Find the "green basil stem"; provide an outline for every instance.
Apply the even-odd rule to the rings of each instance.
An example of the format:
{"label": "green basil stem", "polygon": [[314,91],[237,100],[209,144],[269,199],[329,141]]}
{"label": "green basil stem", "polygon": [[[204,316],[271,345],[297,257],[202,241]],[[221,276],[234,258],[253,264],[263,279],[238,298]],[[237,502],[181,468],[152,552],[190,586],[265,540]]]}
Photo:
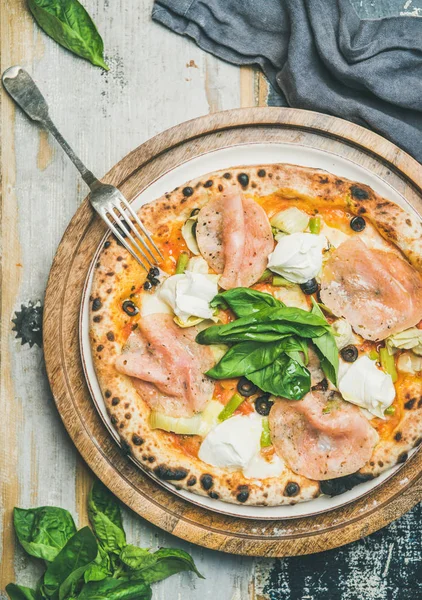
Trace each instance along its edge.
{"label": "green basil stem", "polygon": [[309,221],[309,229],[312,234],[319,234],[321,229],[321,221],[320,217],[316,216],[317,217],[311,217]]}
{"label": "green basil stem", "polygon": [[380,357],[379,356],[378,352],[375,350],[371,350],[369,353],[369,357],[371,360],[378,361]]}
{"label": "green basil stem", "polygon": [[393,384],[397,381],[397,373],[395,365],[394,355],[390,355],[387,348],[380,348],[380,360],[382,368],[391,376]]}
{"label": "green basil stem", "polygon": [[272,442],[270,433],[269,422],[268,418],[264,418],[262,421],[262,431],[260,440],[260,444],[262,448],[271,446]]}
{"label": "green basil stem", "polygon": [[182,252],[179,256],[177,261],[175,274],[182,274],[184,273],[189,260],[189,256],[186,252]]}
{"label": "green basil stem", "polygon": [[245,398],[236,393],[232,397],[227,404],[218,416],[219,421],[223,421],[231,417],[240,405],[245,399]]}
{"label": "green basil stem", "polygon": [[272,280],[272,284],[275,286],[292,287],[296,284],[289,281],[283,277],[279,275],[274,275]]}
{"label": "green basil stem", "polygon": [[265,269],[265,270],[261,276],[258,280],[258,283],[267,281],[272,275],[272,273],[269,269]]}

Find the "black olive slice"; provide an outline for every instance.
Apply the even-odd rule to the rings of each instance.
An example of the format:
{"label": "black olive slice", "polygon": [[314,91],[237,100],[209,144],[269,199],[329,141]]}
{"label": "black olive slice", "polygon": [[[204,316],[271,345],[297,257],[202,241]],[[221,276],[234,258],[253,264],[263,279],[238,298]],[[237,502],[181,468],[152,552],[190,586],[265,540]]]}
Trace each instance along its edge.
{"label": "black olive slice", "polygon": [[351,363],[356,361],[358,357],[358,351],[355,345],[348,345],[341,350],[340,353],[341,356],[344,361]]}
{"label": "black olive slice", "polygon": [[151,282],[147,280],[143,285],[143,289],[146,291],[147,291],[151,290],[153,286]]}
{"label": "black olive slice", "polygon": [[182,192],[185,197],[189,197],[193,195],[194,191],[192,187],[186,186],[188,187],[183,188]]}
{"label": "black olive slice", "polygon": [[267,416],[270,412],[271,408],[272,407],[274,403],[269,398],[269,394],[264,394],[256,399],[254,405],[255,403],[255,409],[257,413],[263,416]]}
{"label": "black olive slice", "polygon": [[240,173],[237,178],[239,182],[242,187],[246,187],[249,183],[249,177],[248,175],[244,173]]}
{"label": "black olive slice", "polygon": [[151,286],[156,286],[160,284],[160,282],[158,278],[154,277],[149,277],[149,282],[153,285]]}
{"label": "black olive slice", "polygon": [[366,226],[366,222],[364,218],[360,216],[356,216],[351,219],[350,224],[351,229],[356,232],[360,232],[364,230]]}
{"label": "black olive slice", "polygon": [[130,316],[135,316],[139,311],[135,304],[130,300],[125,300],[122,305],[123,310]]}
{"label": "black olive slice", "polygon": [[312,279],[300,285],[301,290],[307,295],[311,295],[317,292],[318,290],[318,284],[315,278]]}
{"label": "black olive slice", "polygon": [[194,217],[195,216],[200,212],[200,209],[198,208],[196,208],[192,210],[190,214],[190,217]]}
{"label": "black olive slice", "polygon": [[242,377],[239,381],[237,385],[237,389],[240,394],[245,397],[248,397],[256,393],[258,389],[258,387],[247,379],[246,377]]}
{"label": "black olive slice", "polygon": [[158,277],[160,273],[160,271],[157,267],[154,267],[150,268],[148,275],[151,277]]}

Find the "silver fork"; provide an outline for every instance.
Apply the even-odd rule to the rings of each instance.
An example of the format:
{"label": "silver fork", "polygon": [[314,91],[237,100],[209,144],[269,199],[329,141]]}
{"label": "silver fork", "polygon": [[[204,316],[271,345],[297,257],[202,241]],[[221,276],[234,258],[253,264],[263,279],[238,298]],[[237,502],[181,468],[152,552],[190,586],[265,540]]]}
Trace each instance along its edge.
{"label": "silver fork", "polygon": [[78,157],[60,133],[50,118],[47,102],[29,74],[21,66],[14,66],[6,70],[2,76],[2,84],[13,99],[30,119],[38,122],[52,134],[76,167],[91,191],[89,199],[92,206],[120,242],[133,257],[146,271],[157,264],[162,255],[146,229],[120,190],[114,186],[102,183],[86,167]]}

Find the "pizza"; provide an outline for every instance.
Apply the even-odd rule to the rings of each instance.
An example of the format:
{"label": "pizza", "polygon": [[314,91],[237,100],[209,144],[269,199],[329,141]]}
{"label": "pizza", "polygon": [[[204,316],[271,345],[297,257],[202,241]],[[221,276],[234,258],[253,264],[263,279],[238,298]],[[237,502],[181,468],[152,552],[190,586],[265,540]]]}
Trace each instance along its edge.
{"label": "pizza", "polygon": [[119,434],[123,449],[146,471],[178,488],[227,502],[255,505],[292,504],[325,495],[337,495],[403,461],[422,440],[422,231],[420,219],[367,187],[321,170],[286,164],[235,167],[195,179],[140,208],[139,215],[161,252],[164,259],[146,274],[117,240],[110,236],[97,256],[90,298],[90,339],[96,373],[113,426]]}

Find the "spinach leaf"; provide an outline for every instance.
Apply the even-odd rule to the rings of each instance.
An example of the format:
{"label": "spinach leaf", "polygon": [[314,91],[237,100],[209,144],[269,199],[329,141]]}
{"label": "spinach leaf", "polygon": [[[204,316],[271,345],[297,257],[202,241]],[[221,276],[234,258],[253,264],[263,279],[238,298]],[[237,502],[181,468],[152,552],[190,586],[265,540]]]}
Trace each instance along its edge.
{"label": "spinach leaf", "polygon": [[192,571],[200,578],[205,578],[199,573],[191,556],[182,550],[174,549],[161,549],[153,553],[145,553],[145,549],[138,548],[131,546],[124,549],[120,558],[126,564],[134,571],[123,576],[124,579],[141,579],[149,584],[159,581],[179,572],[186,571]]}
{"label": "spinach leaf", "polygon": [[30,588],[11,583],[6,586],[6,591],[9,596],[10,600],[38,600],[38,597],[36,591]]}
{"label": "spinach leaf", "polygon": [[119,504],[111,493],[102,483],[97,480],[94,483],[88,499],[88,516],[94,530],[95,534],[105,551],[110,553],[119,554],[126,544],[126,537],[124,532]]}
{"label": "spinach leaf", "polygon": [[44,31],[48,35],[61,45],[75,54],[108,71],[109,69],[103,58],[103,41],[96,27],[88,13],[78,0],[28,0],[28,6],[37,23]]}
{"label": "spinach leaf", "polygon": [[108,578],[101,581],[93,581],[84,585],[76,600],[150,600],[152,595],[151,587],[143,580],[136,581]]}
{"label": "spinach leaf", "polygon": [[84,527],[77,532],[67,543],[48,567],[44,575],[43,580],[42,589],[47,596],[53,600],[62,600],[68,595],[73,593],[74,587],[83,575],[88,566],[95,560],[98,552],[98,547],[97,542],[89,527]]}
{"label": "spinach leaf", "polygon": [[93,563],[90,564],[84,573],[84,580],[86,583],[90,581],[99,581],[106,578],[108,576],[112,575],[112,567],[110,558],[107,552],[106,552],[99,543],[98,549],[98,553]]}
{"label": "spinach leaf", "polygon": [[[335,385],[337,386],[339,365],[339,352],[333,335],[330,328],[325,334],[312,340],[316,348],[317,354],[320,360],[322,370],[328,379]],[[312,297],[313,306],[312,307],[311,313],[325,319],[323,313],[318,305]]]}
{"label": "spinach leaf", "polygon": [[196,337],[196,341],[201,344],[222,344],[248,341],[267,342],[279,340],[288,335],[294,334],[306,338],[313,338],[321,336],[326,332],[329,326],[326,320],[316,315],[295,307],[282,307],[265,309],[248,316],[242,317],[228,324],[212,326],[200,332]]}
{"label": "spinach leaf", "polygon": [[76,532],[76,527],[72,517],[68,511],[61,508],[47,506],[34,509],[27,509],[15,508],[13,513],[14,517],[14,526],[19,541],[27,553],[35,557],[43,559],[49,562],[53,561],[59,552]]}
{"label": "spinach leaf", "polygon": [[269,307],[282,307],[284,305],[270,294],[247,288],[239,287],[221,293],[214,297],[210,304],[211,307],[218,307],[229,308],[234,312],[237,317],[247,316]]}
{"label": "spinach leaf", "polygon": [[310,390],[311,384],[310,372],[304,367],[286,354],[282,354],[274,362],[263,369],[248,374],[248,379],[265,392],[288,399],[299,400]]}
{"label": "spinach leaf", "polygon": [[275,342],[266,343],[258,342],[245,342],[239,343],[230,348],[217,365],[206,373],[210,377],[217,379],[225,379],[235,377],[246,376],[250,373],[263,368],[271,364],[278,356],[284,352],[297,352],[302,351],[303,344],[301,339],[290,336]]}

